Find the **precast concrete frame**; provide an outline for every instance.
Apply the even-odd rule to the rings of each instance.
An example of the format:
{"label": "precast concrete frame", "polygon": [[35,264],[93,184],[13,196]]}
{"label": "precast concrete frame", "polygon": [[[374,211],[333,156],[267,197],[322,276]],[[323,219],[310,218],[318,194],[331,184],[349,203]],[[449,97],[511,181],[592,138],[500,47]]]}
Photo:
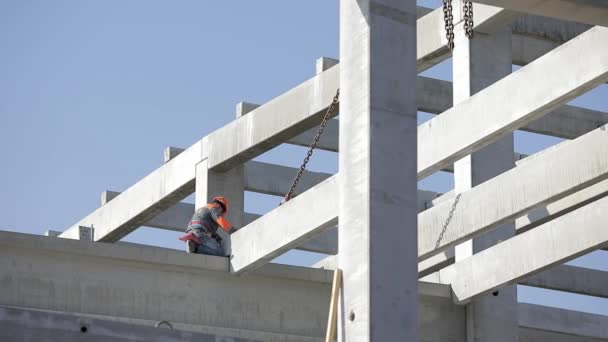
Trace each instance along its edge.
{"label": "precast concrete frame", "polygon": [[[104,191],[99,208],[62,232],[49,231],[47,238],[0,231],[0,338],[14,341],[17,334],[51,341],[78,340],[85,331],[94,339],[257,341],[324,341],[333,268],[344,272],[338,318],[338,341],[608,341],[608,317],[516,302],[516,284],[608,299],[608,273],[562,264],[586,253],[608,247],[605,214],[608,208],[608,113],[565,104],[608,80],[608,7],[602,0],[474,0],[475,37],[470,41],[464,34],[460,0],[455,1],[456,50],[447,48],[442,8],[433,10],[417,7],[415,0],[340,0],[340,59],[319,58],[315,76],[263,105],[242,101],[236,105],[235,120],[187,148],[167,147],[161,166],[125,191]],[[118,242],[126,235],[143,226],[182,232],[195,208],[219,193],[231,198],[229,217],[239,230],[225,239],[230,258],[186,254],[180,251]],[[244,191],[282,197],[298,169],[252,160],[281,144],[307,146],[339,87],[339,117],[330,119],[317,148],[339,154],[339,173],[305,172],[292,200],[262,215],[245,212]],[[522,130],[567,139],[562,143],[528,157],[513,151],[513,131]],[[329,255],[311,268],[273,264],[271,260],[293,248]],[[455,189],[445,194],[417,189],[417,181],[436,172],[454,172]],[[452,56],[454,83],[417,75]],[[416,110],[437,115],[417,127]],[[182,200],[195,192],[195,205]],[[165,323],[176,331],[157,330]],[[511,73],[512,63],[522,67]]]}

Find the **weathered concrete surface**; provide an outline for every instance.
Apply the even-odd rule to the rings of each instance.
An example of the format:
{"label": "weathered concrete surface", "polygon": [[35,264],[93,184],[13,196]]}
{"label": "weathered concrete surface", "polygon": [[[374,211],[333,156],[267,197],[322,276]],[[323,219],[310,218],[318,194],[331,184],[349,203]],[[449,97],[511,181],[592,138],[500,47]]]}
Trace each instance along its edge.
{"label": "weathered concrete surface", "polygon": [[337,214],[336,201],[339,197],[338,176],[333,176],[261,217],[232,235],[233,251],[231,258],[231,271],[238,274],[252,271],[294,247],[302,240],[307,240],[337,224]]}
{"label": "weathered concrete surface", "polygon": [[78,226],[95,227],[95,241],[116,242],[158,214],[176,204],[195,190],[195,172],[194,165],[205,156],[205,139],[203,139],[148,175],[103,206],[99,208],[59,235],[65,238],[78,239]]}
{"label": "weathered concrete surface", "polygon": [[[282,95],[257,108],[246,115],[213,132],[208,136],[209,144],[209,152],[208,163],[210,169],[226,170],[253,158],[262,153],[317,125],[325,114],[325,110],[332,100],[338,88],[338,78],[339,68],[331,68],[326,71],[301,84]],[[230,140],[230,144],[225,143]]]}
{"label": "weathered concrete surface", "polygon": [[516,225],[519,233],[522,233],[537,226],[585,205],[608,195],[608,180],[603,180],[566,197],[551,203],[545,206],[536,208],[516,220]]}
{"label": "weathered concrete surface", "polygon": [[508,0],[471,0],[475,3],[501,7],[514,11],[531,14],[556,18],[569,21],[573,21],[593,25],[608,26],[608,4],[603,0]]}
{"label": "weathered concrete surface", "polygon": [[[473,297],[487,293],[508,284],[513,284],[553,266],[558,265],[605,246],[608,242],[608,230],[605,226],[605,214],[608,209],[608,198],[605,197],[520,235],[511,238],[455,264],[449,266],[439,271],[439,282],[447,284],[451,284],[455,302],[465,302]],[[526,251],[535,250],[533,259]]]}
{"label": "weathered concrete surface", "polygon": [[[170,321],[176,328],[196,332],[272,342],[304,342],[321,341],[325,332],[332,273],[324,270],[271,264],[262,267],[249,276],[236,278],[230,275],[228,258],[188,254],[174,250],[145,246],[86,242],[7,232],[0,232],[0,278],[2,282],[0,305],[15,306],[118,318],[126,318],[130,321]],[[419,286],[420,303],[419,322],[423,336],[436,336],[431,341],[462,340],[463,333],[462,308],[453,304],[448,286],[421,282]],[[436,328],[440,321],[442,330]]]}
{"label": "weathered concrete surface", "polygon": [[[469,238],[473,235],[478,235],[497,225],[513,220],[535,207],[548,204],[608,178],[608,161],[606,154],[608,143],[608,134],[605,128],[600,128],[577,139],[547,149],[537,155],[526,158],[526,162],[463,193],[450,201],[443,202],[419,214],[418,219],[419,239],[418,243],[419,257],[423,259],[444,248]],[[450,213],[454,213],[449,221]]]}
{"label": "weathered concrete surface", "polygon": [[171,329],[164,323],[159,327],[143,325],[112,320],[79,316],[80,315],[57,312],[0,306],[0,339],[5,342],[68,342],[91,341],[103,342],[108,341],[131,342],[135,341],[168,342],[194,341],[199,342],[253,342],[253,340],[247,340],[238,338],[213,335]]}
{"label": "weathered concrete surface", "polygon": [[[455,26],[455,47],[453,53],[453,98],[455,104],[465,101],[475,94],[512,73],[511,40],[512,33],[509,27],[492,34],[477,33],[474,40],[466,37],[464,23],[462,22]],[[481,296],[472,300],[466,307],[466,342],[484,341],[505,342],[517,342],[517,289],[515,285],[503,289],[499,297]],[[506,171],[515,168],[513,134],[506,134],[505,136],[489,145],[459,160],[454,163],[454,192],[457,196]],[[514,224],[508,223],[499,226],[489,233],[464,242],[454,247],[455,263],[463,260],[484,249],[496,244],[499,240],[515,235]],[[445,222],[442,227],[450,229],[449,222]]]}
{"label": "weathered concrete surface", "polygon": [[174,158],[185,150],[185,149],[177,147],[171,146],[169,146],[164,149],[163,153],[163,157],[164,163],[166,163]]}
{"label": "weathered concrete surface", "polygon": [[[450,51],[447,46],[447,40],[445,35],[443,9],[439,8],[417,20],[417,71],[421,72],[437,64],[450,57]],[[475,17],[474,26],[476,31],[490,33],[505,26],[517,17],[516,13],[492,6],[477,6],[475,9]],[[459,12],[455,10],[455,15]]]}
{"label": "weathered concrete surface", "polygon": [[[413,86],[416,81],[416,54],[428,53],[416,47],[416,42],[433,43],[429,40],[420,40],[421,30],[417,41],[416,0],[399,1],[343,0],[340,4],[340,79],[341,95],[339,168],[340,172],[339,229],[339,266],[343,272],[342,300],[338,323],[338,341],[417,341],[419,336],[416,311],[418,307],[417,292],[416,222],[417,208],[416,153],[416,92]],[[435,11],[419,20],[432,17]],[[426,31],[437,35],[437,25],[434,31]]]}
{"label": "weathered concrete surface", "polygon": [[605,342],[605,339],[596,339],[585,337],[576,336],[553,332],[524,328],[519,328],[519,342],[548,342],[546,341],[554,342]]}
{"label": "weathered concrete surface", "polygon": [[[289,190],[298,169],[284,166],[254,161],[250,161],[244,164],[245,190],[260,193],[278,196],[284,196]],[[305,171],[302,176],[294,194],[297,195],[311,188],[332,176],[328,173],[319,172]]]}
{"label": "weathered concrete surface", "polygon": [[41,237],[23,234],[0,232],[0,268],[3,290],[0,294],[0,304],[52,310],[185,323],[239,330],[252,333],[248,336],[237,336],[267,341],[266,336],[257,333],[276,333],[290,335],[321,336],[325,328],[331,272],[276,265],[268,265],[251,276],[236,279],[229,275],[229,258],[187,254],[179,251],[150,247],[96,243]]}
{"label": "weathered concrete surface", "polygon": [[[579,95],[608,80],[608,45],[596,42],[608,40],[608,28],[596,27],[586,32],[539,59],[473,96],[444,113],[419,126],[418,177],[423,178],[447,166],[457,160],[499,139],[503,136],[539,118]],[[576,63],[564,64],[564,60],[577,60],[581,51],[585,51],[587,63]],[[531,82],[543,81],[545,85],[530,87]],[[466,125],[461,119],[467,115]],[[504,98],[505,92],[512,95]],[[491,112],[487,112],[487,108],[492,108]]]}
{"label": "weathered concrete surface", "polygon": [[519,323],[520,327],[524,328],[568,334],[574,336],[593,338],[608,340],[608,316],[599,315],[535,305],[520,303],[518,308],[519,316]]}
{"label": "weathered concrete surface", "polygon": [[561,265],[532,276],[520,282],[520,284],[524,285],[567,292],[599,297],[608,298],[608,272],[580,267],[565,265]]}

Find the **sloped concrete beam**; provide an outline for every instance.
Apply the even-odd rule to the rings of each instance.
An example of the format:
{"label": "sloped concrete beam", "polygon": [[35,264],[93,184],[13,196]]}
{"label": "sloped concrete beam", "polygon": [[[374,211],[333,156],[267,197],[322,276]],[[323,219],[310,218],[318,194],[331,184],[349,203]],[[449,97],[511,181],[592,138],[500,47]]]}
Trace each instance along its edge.
{"label": "sloped concrete beam", "polygon": [[[535,274],[578,257],[605,246],[608,242],[608,230],[605,226],[605,214],[608,209],[608,198],[603,198],[527,232],[504,241],[499,244],[443,269],[438,272],[439,282],[452,285],[455,303],[465,303],[473,297],[494,291],[505,285],[516,283]],[[536,248],[541,245],[545,248]]]}
{"label": "sloped concrete beam", "polygon": [[519,232],[524,232],[537,226],[592,202],[608,195],[608,180],[603,180],[566,197],[551,203],[546,206],[536,208],[516,220],[516,226]]}
{"label": "sloped concrete beam", "polygon": [[608,4],[603,0],[586,0],[582,1],[578,0],[473,0],[474,3],[501,7],[518,12],[556,18],[568,21],[573,21],[591,25],[608,26]]}
{"label": "sloped concrete beam", "polygon": [[[289,189],[298,170],[295,168],[255,161],[251,161],[244,164],[245,180],[245,190],[260,193],[278,196],[284,196]],[[296,189],[295,196],[324,181],[332,175],[327,173],[319,172],[305,171]]]}
{"label": "sloped concrete beam", "polygon": [[60,236],[64,238],[78,239],[79,226],[95,227],[95,241],[116,242],[160,213],[174,205],[194,191],[195,170],[194,165],[204,158],[205,152],[205,139],[203,139],[148,175],[119,195],[63,232]]}
{"label": "sloped concrete beam", "polygon": [[233,273],[240,274],[254,270],[295,246],[301,241],[309,239],[337,224],[337,213],[335,205],[339,192],[337,176],[333,176],[256,220],[232,235],[233,254],[231,258],[231,269]]}
{"label": "sloped concrete beam", "polygon": [[474,235],[478,235],[499,224],[513,220],[537,206],[553,202],[600,181],[608,178],[608,160],[606,156],[606,146],[608,146],[608,135],[605,128],[600,128],[575,140],[566,142],[550,148],[537,155],[526,158],[526,162],[461,194],[450,201],[443,202],[418,215],[419,239],[418,243],[419,257],[423,259],[444,248],[469,238]]}
{"label": "sloped concrete beam", "polygon": [[[539,59],[537,63],[533,63],[524,67],[440,115],[419,126],[418,131],[419,146],[418,155],[418,177],[423,178],[447,166],[457,160],[499,139],[506,134],[522,127],[548,113],[568,101],[608,80],[608,45],[596,43],[608,40],[608,28],[595,27]],[[577,60],[581,50],[586,52],[587,63],[572,63],[564,66],[563,60]],[[527,85],[542,79],[549,85],[532,87]],[[505,93],[512,94],[507,98],[503,97]],[[461,119],[466,115],[466,125]],[[491,107],[491,113],[486,111]]]}
{"label": "sloped concrete beam", "polygon": [[520,284],[530,286],[579,294],[604,298],[608,298],[608,272],[580,267],[565,265],[561,265],[532,276],[520,282]]}
{"label": "sloped concrete beam", "polygon": [[575,336],[608,340],[608,316],[580,312],[524,303],[520,303],[518,308],[519,318],[519,326],[525,328],[560,333]]}
{"label": "sloped concrete beam", "polygon": [[213,132],[208,136],[209,142],[209,152],[208,163],[210,169],[226,170],[253,158],[262,153],[317,125],[325,114],[325,110],[332,100],[339,86],[339,68],[331,68],[326,71],[301,84],[282,95],[255,109],[246,115]]}

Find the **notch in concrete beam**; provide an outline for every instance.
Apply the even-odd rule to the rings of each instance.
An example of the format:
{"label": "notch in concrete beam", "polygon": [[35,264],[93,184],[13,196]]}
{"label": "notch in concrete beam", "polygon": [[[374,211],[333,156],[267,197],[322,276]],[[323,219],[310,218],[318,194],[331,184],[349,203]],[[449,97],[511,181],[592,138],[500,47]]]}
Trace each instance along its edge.
{"label": "notch in concrete beam", "polygon": [[101,193],[101,206],[105,205],[120,194],[120,192],[106,190]]}
{"label": "notch in concrete beam", "polygon": [[168,162],[184,151],[186,149],[170,146],[169,146],[164,149],[164,163],[166,163]]}
{"label": "notch in concrete beam", "polygon": [[94,241],[94,229],[93,227],[79,226],[79,240],[84,241]]}
{"label": "notch in concrete beam", "polygon": [[319,74],[332,67],[338,64],[339,60],[331,58],[325,57],[321,57],[316,60],[316,74]]}
{"label": "notch in concrete beam", "polygon": [[239,118],[254,110],[260,106],[261,105],[257,104],[246,102],[238,102],[236,106],[236,118]]}
{"label": "notch in concrete beam", "polygon": [[44,234],[45,236],[52,237],[57,237],[62,233],[61,231],[51,230],[47,230]]}

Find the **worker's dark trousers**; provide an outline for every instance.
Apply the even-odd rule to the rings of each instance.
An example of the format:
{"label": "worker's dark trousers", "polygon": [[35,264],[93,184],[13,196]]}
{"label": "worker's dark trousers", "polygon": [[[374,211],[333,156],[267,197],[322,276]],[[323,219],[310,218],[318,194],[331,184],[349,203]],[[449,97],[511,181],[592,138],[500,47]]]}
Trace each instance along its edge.
{"label": "worker's dark trousers", "polygon": [[190,232],[190,231],[194,233],[202,242],[202,244],[198,246],[196,253],[201,254],[211,255],[218,256],[224,256],[225,254],[223,247],[214,239],[210,237],[201,229],[194,228],[192,229],[188,229],[186,233]]}

